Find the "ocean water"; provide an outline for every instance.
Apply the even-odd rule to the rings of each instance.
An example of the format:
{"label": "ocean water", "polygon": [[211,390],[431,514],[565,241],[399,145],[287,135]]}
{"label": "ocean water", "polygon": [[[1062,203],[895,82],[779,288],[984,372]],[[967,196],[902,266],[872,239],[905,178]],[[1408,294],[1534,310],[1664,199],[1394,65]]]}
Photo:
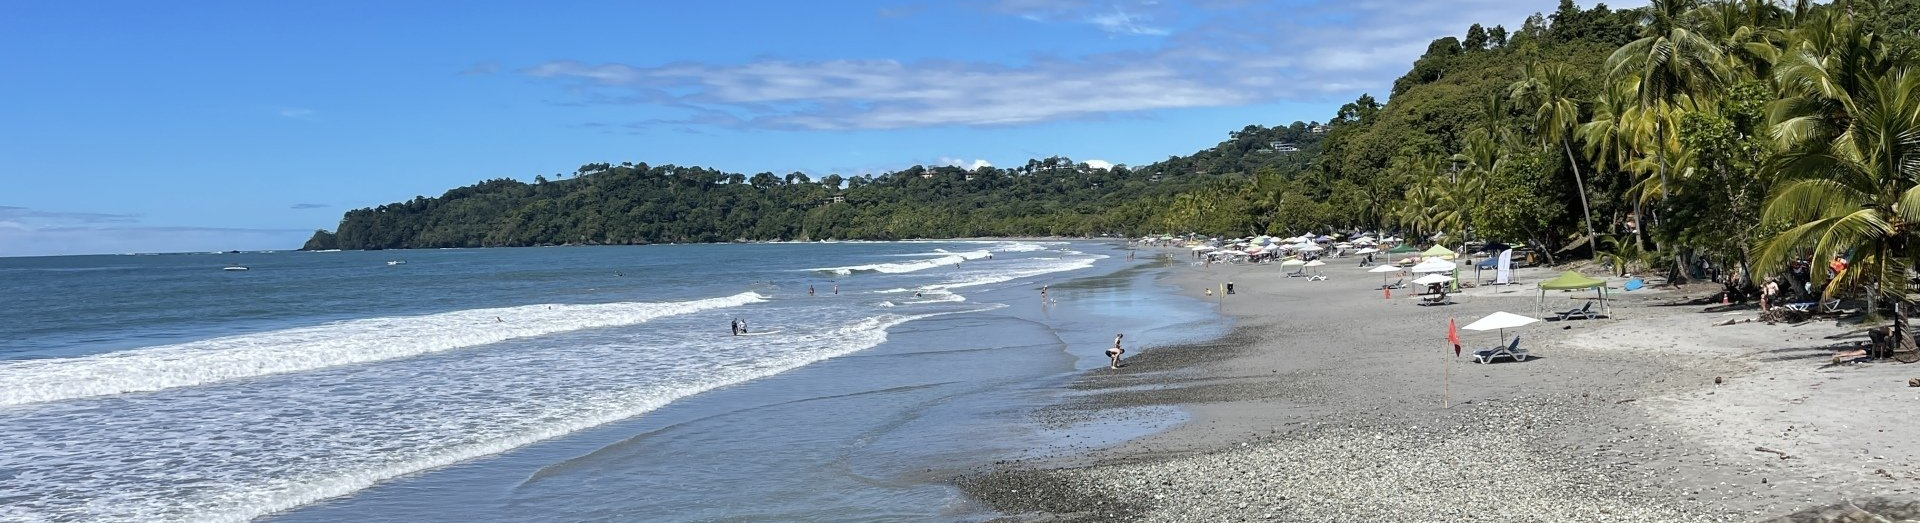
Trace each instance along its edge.
{"label": "ocean water", "polygon": [[[949,241],[0,258],[0,521],[966,521],[993,517],[946,484],[955,474],[1052,445],[1127,438],[1179,421],[1177,412],[1128,426],[1036,427],[1025,414],[1065,397],[1061,385],[1074,373],[1101,365],[1113,332],[1126,332],[1132,350],[1217,337],[1227,328],[1205,305],[1153,285],[1158,261],[1129,258],[1123,247],[1099,242]],[[745,318],[751,336],[731,336],[728,323]]]}

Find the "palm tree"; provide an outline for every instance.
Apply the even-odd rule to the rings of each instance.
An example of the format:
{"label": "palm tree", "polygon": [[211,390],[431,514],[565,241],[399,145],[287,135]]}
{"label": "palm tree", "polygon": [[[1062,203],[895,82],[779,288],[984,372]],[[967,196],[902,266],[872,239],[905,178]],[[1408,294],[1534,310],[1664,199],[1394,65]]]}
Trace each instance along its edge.
{"label": "palm tree", "polygon": [[[1609,76],[1617,80],[1636,81],[1639,106],[1654,121],[1654,132],[1650,144],[1653,148],[1653,168],[1662,199],[1669,195],[1667,151],[1677,142],[1671,132],[1677,117],[1673,108],[1679,99],[1699,93],[1705,93],[1725,83],[1726,75],[1720,50],[1714,43],[1690,29],[1687,15],[1698,3],[1694,0],[1654,0],[1643,12],[1642,37],[1616,50],[1605,62]],[[1684,264],[1680,249],[1675,249],[1670,281],[1684,281]]]}
{"label": "palm tree", "polygon": [[1710,3],[1693,10],[1689,15],[1700,24],[1700,35],[1719,46],[1730,74],[1746,78],[1764,78],[1768,76],[1771,65],[1778,60],[1780,53],[1779,41],[1784,40],[1784,34],[1778,28],[1784,26],[1789,13],[1777,3],[1767,0],[1730,0]]}
{"label": "palm tree", "polygon": [[[1611,78],[1635,82],[1640,109],[1653,113],[1655,125],[1653,140],[1656,145],[1669,139],[1671,108],[1678,97],[1705,92],[1724,83],[1725,74],[1719,47],[1686,26],[1685,16],[1697,3],[1693,0],[1655,0],[1643,11],[1644,23],[1641,38],[1625,45],[1609,56],[1605,64]],[[1654,148],[1656,167],[1664,197],[1667,164],[1663,146]]]}
{"label": "palm tree", "polygon": [[[1632,163],[1639,144],[1650,141],[1652,125],[1643,118],[1646,113],[1638,109],[1637,83],[1623,81],[1605,81],[1592,106],[1592,114],[1587,122],[1578,126],[1574,135],[1585,144],[1585,154],[1599,166],[1612,165],[1617,175],[1628,177],[1628,166]],[[1644,242],[1640,200],[1635,198],[1633,208],[1636,246]]]}
{"label": "palm tree", "polygon": [[1822,284],[1822,299],[1830,299],[1837,289],[1865,284],[1871,295],[1906,301],[1906,275],[1920,253],[1920,242],[1912,241],[1920,220],[1920,71],[1904,67],[1889,72],[1865,74],[1859,89],[1838,100],[1848,117],[1843,130],[1834,140],[1807,141],[1779,157],[1769,166],[1783,181],[1766,206],[1763,217],[1768,222],[1791,226],[1762,244],[1756,265],[1764,272],[1776,271],[1810,247],[1814,261],[1852,253],[1851,266],[1829,282],[1822,271],[1813,271],[1814,284]]}
{"label": "palm tree", "polygon": [[1573,94],[1574,76],[1571,68],[1563,64],[1542,65],[1530,63],[1524,67],[1522,79],[1511,86],[1511,96],[1524,106],[1532,107],[1535,130],[1543,147],[1550,148],[1557,142],[1562,146],[1574,175],[1580,199],[1589,252],[1597,256],[1596,239],[1582,175],[1570,143],[1570,136],[1580,117],[1579,105]]}
{"label": "palm tree", "polygon": [[1869,76],[1893,68],[1886,46],[1879,37],[1862,29],[1844,14],[1830,11],[1811,17],[1792,33],[1789,45],[1775,69],[1775,80],[1784,98],[1773,107],[1773,118],[1777,123],[1775,135],[1786,146],[1807,142],[1827,142],[1838,138],[1848,125],[1848,99],[1852,93],[1861,92]]}

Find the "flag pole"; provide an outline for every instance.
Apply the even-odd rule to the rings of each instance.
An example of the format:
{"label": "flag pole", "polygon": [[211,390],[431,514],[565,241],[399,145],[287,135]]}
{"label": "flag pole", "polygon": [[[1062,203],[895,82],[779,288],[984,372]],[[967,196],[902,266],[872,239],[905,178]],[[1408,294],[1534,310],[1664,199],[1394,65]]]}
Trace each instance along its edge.
{"label": "flag pole", "polygon": [[1443,409],[1450,409],[1450,358],[1445,358],[1443,353]]}

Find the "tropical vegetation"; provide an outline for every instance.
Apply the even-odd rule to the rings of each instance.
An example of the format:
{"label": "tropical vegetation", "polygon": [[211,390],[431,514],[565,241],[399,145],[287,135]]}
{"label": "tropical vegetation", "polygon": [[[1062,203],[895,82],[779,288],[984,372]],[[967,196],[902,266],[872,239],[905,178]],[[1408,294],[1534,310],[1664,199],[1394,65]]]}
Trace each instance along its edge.
{"label": "tropical vegetation", "polygon": [[[1735,291],[1769,275],[1807,274],[1784,287],[1907,302],[1920,253],[1920,90],[1920,0],[1844,0],[1829,4],[1756,0],[1654,0],[1645,8],[1617,10],[1562,0],[1551,14],[1533,14],[1518,28],[1470,26],[1462,37],[1437,38],[1381,101],[1367,94],[1345,105],[1324,125],[1247,126],[1213,148],[1143,166],[1095,166],[1055,157],[1012,168],[915,167],[873,176],[741,175],[697,167],[591,164],[552,180],[490,180],[441,195],[351,211],[335,232],[318,231],[307,248],[384,248],[1035,235],[1085,236],[1184,233],[1231,236],[1386,229],[1424,240],[1523,243],[1548,256],[1593,257],[1620,272],[1658,271],[1674,282],[1686,281],[1704,261],[1728,271]],[[1829,276],[1824,261],[1838,256],[1852,265]],[[1786,270],[1808,261],[1815,270]]]}

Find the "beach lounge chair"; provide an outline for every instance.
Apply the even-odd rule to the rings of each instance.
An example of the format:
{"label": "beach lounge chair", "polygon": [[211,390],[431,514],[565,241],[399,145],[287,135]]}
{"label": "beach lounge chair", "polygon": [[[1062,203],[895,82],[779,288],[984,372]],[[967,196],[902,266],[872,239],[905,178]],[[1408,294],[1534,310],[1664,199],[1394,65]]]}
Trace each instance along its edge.
{"label": "beach lounge chair", "polygon": [[1426,306],[1449,305],[1452,303],[1450,294],[1443,290],[1441,293],[1422,297],[1421,301],[1418,305]]}
{"label": "beach lounge chair", "polygon": [[1525,361],[1529,357],[1525,349],[1520,347],[1520,336],[1516,336],[1509,345],[1502,347],[1497,347],[1474,352],[1475,359],[1482,364],[1490,363],[1494,358],[1507,357],[1517,362]]}
{"label": "beach lounge chair", "polygon": [[1384,284],[1376,290],[1391,289],[1397,289],[1404,288],[1406,284],[1405,282],[1405,278],[1402,278],[1397,281],[1393,283],[1389,284]]}
{"label": "beach lounge chair", "polygon": [[1589,300],[1581,307],[1572,309],[1558,313],[1556,319],[1563,321],[1575,318],[1586,319],[1594,319],[1598,316],[1592,310],[1594,302]]}
{"label": "beach lounge chair", "polygon": [[1821,312],[1831,312],[1837,309],[1839,305],[1839,299],[1833,299],[1823,302],[1801,302],[1781,305],[1781,307],[1790,310],[1809,313],[1814,312],[1814,306],[1818,305]]}

